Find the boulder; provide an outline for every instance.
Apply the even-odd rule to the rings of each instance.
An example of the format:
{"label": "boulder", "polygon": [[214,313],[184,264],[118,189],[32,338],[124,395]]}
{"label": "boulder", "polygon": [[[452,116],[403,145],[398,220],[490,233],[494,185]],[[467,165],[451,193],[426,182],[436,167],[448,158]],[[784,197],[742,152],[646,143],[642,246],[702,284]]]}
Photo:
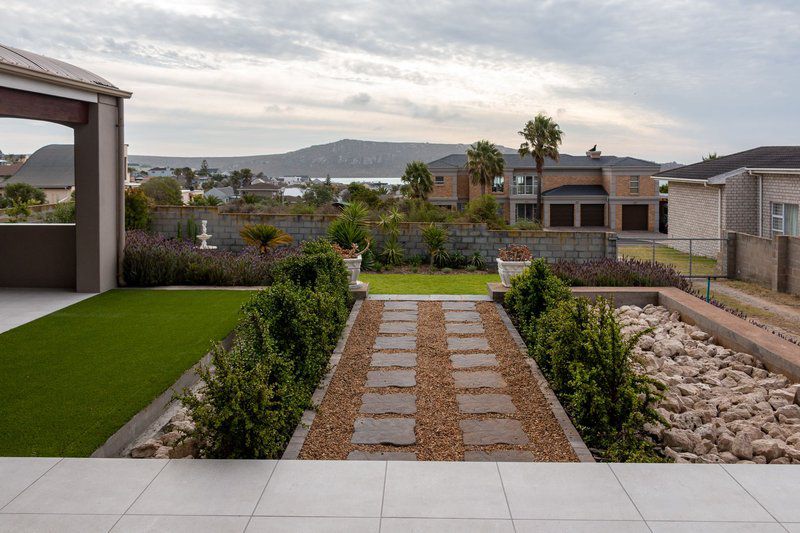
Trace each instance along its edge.
{"label": "boulder", "polygon": [[777,416],[779,421],[783,423],[795,423],[800,421],[800,406],[796,404],[792,404],[781,407],[775,411],[775,415]]}
{"label": "boulder", "polygon": [[719,450],[725,452],[730,452],[734,441],[735,435],[731,433],[721,433],[717,438],[716,443]]}
{"label": "boulder", "polygon": [[175,430],[187,434],[189,434],[193,432],[195,428],[195,424],[189,420],[184,420],[180,421],[171,422],[168,426],[170,430]]}
{"label": "boulder", "polygon": [[168,446],[160,446],[157,450],[153,457],[157,459],[166,459],[170,458],[170,453],[171,455],[172,448]]}
{"label": "boulder", "polygon": [[762,456],[769,462],[784,455],[783,447],[784,448],[782,441],[770,438],[768,439],[759,439],[751,442],[752,449],[752,453],[758,456]]}
{"label": "boulder", "polygon": [[662,433],[662,440],[666,446],[670,447],[677,451],[691,452],[696,445],[700,442],[700,438],[696,436],[693,432],[685,429],[675,428],[668,429],[665,429]]}
{"label": "boulder", "polygon": [[733,440],[730,451],[732,453],[737,457],[741,459],[752,459],[754,452],[751,438],[745,433],[739,433]]}
{"label": "boulder", "polygon": [[150,439],[145,442],[137,446],[132,449],[130,454],[132,458],[146,458],[153,457],[161,446],[159,442],[153,439]]}
{"label": "boulder", "polygon": [[694,340],[703,341],[707,340],[709,337],[709,335],[703,331],[697,330],[690,333],[690,337]]}
{"label": "boulder", "polygon": [[197,441],[193,436],[185,439],[170,452],[169,457],[175,459],[186,458],[190,456],[197,456],[199,451]]}
{"label": "boulder", "polygon": [[643,335],[638,342],[638,346],[643,350],[647,351],[651,351],[655,343],[655,339],[651,336],[647,335]]}
{"label": "boulder", "polygon": [[719,456],[722,462],[731,464],[739,462],[739,458],[735,456],[735,455],[728,451],[724,451],[719,453]]}
{"label": "boulder", "polygon": [[675,339],[665,339],[665,340],[657,342],[653,345],[652,349],[655,354],[660,357],[672,357],[683,354],[685,353],[683,344],[679,341]]}
{"label": "boulder", "polygon": [[161,436],[159,439],[162,444],[168,446],[174,446],[185,434],[176,430],[173,430]]}

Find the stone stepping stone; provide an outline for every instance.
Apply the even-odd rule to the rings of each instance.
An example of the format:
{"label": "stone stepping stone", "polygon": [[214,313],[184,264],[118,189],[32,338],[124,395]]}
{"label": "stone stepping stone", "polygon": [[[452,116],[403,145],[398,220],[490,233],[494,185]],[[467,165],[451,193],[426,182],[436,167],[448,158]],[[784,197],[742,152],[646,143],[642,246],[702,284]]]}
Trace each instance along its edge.
{"label": "stone stepping stone", "polygon": [[500,413],[515,413],[516,409],[513,403],[511,396],[502,394],[457,394],[457,400],[460,412],[467,414]]}
{"label": "stone stepping stone", "polygon": [[474,462],[534,462],[535,458],[532,452],[521,450],[496,450],[492,451],[466,451],[464,460]]}
{"label": "stone stepping stone", "polygon": [[481,322],[480,315],[477,311],[445,311],[445,322],[468,322],[479,323]]}
{"label": "stone stepping stone", "polygon": [[459,369],[463,369],[481,367],[491,367],[498,366],[498,362],[494,354],[454,354],[449,357],[454,368]]}
{"label": "stone stepping stone", "polygon": [[388,322],[392,321],[397,322],[412,322],[416,323],[419,314],[415,311],[384,311],[382,315],[382,322]]}
{"label": "stone stepping stone", "polygon": [[446,301],[442,303],[442,309],[446,310],[471,311],[476,309],[475,302],[463,301]]}
{"label": "stone stepping stone", "polygon": [[416,453],[412,452],[375,452],[353,451],[347,455],[347,460],[376,461],[417,461]]}
{"label": "stone stepping stone", "polygon": [[414,414],[416,411],[416,396],[412,394],[407,394],[403,393],[397,394],[385,394],[365,393],[362,397],[362,405],[360,409],[360,413],[377,414],[384,414],[388,413],[401,414]]}
{"label": "stone stepping stone", "polygon": [[414,430],[415,428],[415,420],[410,418],[386,418],[382,419],[364,418],[360,418],[355,421],[354,428],[354,433],[351,439],[351,443],[356,444],[380,444],[400,446],[413,445],[416,441]]}
{"label": "stone stepping stone", "polygon": [[498,372],[490,371],[454,371],[453,376],[456,388],[501,388],[506,386],[506,382]]}
{"label": "stone stepping stone", "polygon": [[403,367],[416,367],[416,353],[389,353],[377,352],[372,355],[371,366],[376,367],[390,367],[394,366]]}
{"label": "stone stepping stone", "polygon": [[484,334],[485,332],[482,324],[478,323],[446,323],[446,333],[451,334]]}
{"label": "stone stepping stone", "polygon": [[483,350],[489,350],[489,346],[487,338],[483,337],[448,337],[447,342],[448,350],[454,351]]}
{"label": "stone stepping stone", "polygon": [[416,336],[405,336],[391,337],[379,336],[375,338],[374,350],[414,350],[416,347]]}
{"label": "stone stepping stone", "polygon": [[384,322],[380,324],[379,331],[380,334],[401,334],[416,333],[417,329],[417,325],[416,322]]}
{"label": "stone stepping stone", "polygon": [[385,301],[384,304],[384,310],[409,310],[416,311],[418,308],[417,302],[413,301]]}
{"label": "stone stepping stone", "polygon": [[380,371],[369,371],[367,375],[367,380],[365,386],[369,388],[382,387],[412,387],[416,385],[416,372],[413,370],[382,370]]}
{"label": "stone stepping stone", "polygon": [[523,429],[520,421],[509,419],[490,419],[488,420],[464,420],[460,421],[460,425],[463,435],[464,445],[470,445],[516,444],[529,444],[529,439]]}

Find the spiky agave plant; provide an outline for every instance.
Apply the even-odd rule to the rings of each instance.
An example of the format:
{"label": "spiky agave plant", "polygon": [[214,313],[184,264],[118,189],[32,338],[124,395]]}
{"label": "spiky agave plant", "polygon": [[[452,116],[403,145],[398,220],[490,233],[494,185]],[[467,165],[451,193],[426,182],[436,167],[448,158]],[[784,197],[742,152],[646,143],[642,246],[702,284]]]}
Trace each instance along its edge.
{"label": "spiky agave plant", "polygon": [[449,254],[445,248],[448,238],[448,233],[446,229],[432,223],[422,230],[422,236],[424,241],[428,248],[431,266],[443,266],[449,258]]}
{"label": "spiky agave plant", "polygon": [[282,230],[274,226],[265,224],[255,224],[253,225],[247,224],[240,230],[240,234],[246,244],[257,247],[262,254],[266,254],[271,249],[290,244],[294,240],[291,236]]}
{"label": "spiky agave plant", "polygon": [[394,206],[388,213],[380,216],[378,226],[387,236],[381,255],[385,263],[389,265],[397,265],[402,262],[404,253],[402,247],[399,242],[399,224],[404,220],[404,215]]}

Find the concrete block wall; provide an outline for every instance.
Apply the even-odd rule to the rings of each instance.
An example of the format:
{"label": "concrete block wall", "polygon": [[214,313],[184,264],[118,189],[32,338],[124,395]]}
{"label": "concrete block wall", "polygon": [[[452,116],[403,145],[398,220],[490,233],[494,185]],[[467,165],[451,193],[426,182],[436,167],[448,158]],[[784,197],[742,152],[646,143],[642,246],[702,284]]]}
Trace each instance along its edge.
{"label": "concrete block wall", "polygon": [[757,283],[772,290],[800,295],[800,238],[783,236],[770,239],[742,233],[729,232],[728,242],[732,252],[728,254],[729,270],[729,275],[734,278]]}
{"label": "concrete block wall", "polygon": [[784,267],[785,281],[785,292],[797,295],[800,295],[800,238],[796,237],[783,237],[786,242],[786,258]]}
{"label": "concrete block wall", "polygon": [[[551,261],[561,259],[583,261],[607,257],[617,258],[616,234],[603,232],[564,232],[505,230],[489,230],[485,224],[454,223],[445,225],[449,231],[448,250],[470,255],[479,250],[491,267],[495,265],[498,249],[511,243],[528,245],[536,257],[543,257]],[[195,221],[199,232],[200,220],[207,220],[207,232],[213,236],[208,243],[227,250],[240,250],[245,246],[238,232],[246,224],[271,224],[284,230],[298,242],[324,237],[328,226],[336,217],[332,215],[287,215],[220,213],[216,207],[155,207],[153,214],[153,230],[167,236],[177,236],[179,224],[185,234],[186,222],[191,219]],[[400,238],[406,258],[416,255],[425,255],[427,249],[420,234],[425,224],[413,223],[403,223]],[[381,248],[384,236],[372,226],[373,246]]]}

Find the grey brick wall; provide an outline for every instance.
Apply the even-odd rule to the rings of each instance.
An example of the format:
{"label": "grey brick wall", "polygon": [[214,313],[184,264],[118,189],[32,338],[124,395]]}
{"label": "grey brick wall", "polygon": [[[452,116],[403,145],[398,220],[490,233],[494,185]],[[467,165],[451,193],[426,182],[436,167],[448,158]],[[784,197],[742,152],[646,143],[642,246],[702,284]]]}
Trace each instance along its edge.
{"label": "grey brick wall", "polygon": [[794,237],[785,237],[787,242],[786,259],[784,267],[784,274],[786,278],[785,283],[785,292],[791,293],[796,295],[800,295],[800,238]]}
{"label": "grey brick wall", "polygon": [[724,188],[723,211],[723,231],[732,231],[754,235],[758,235],[758,182],[756,178],[745,173],[727,178]]}
{"label": "grey brick wall", "polygon": [[[565,259],[581,261],[606,257],[616,258],[616,234],[603,232],[536,232],[513,230],[488,230],[485,224],[468,224],[455,223],[446,225],[449,232],[448,249],[469,255],[479,250],[490,265],[494,267],[498,249],[511,243],[528,245],[536,257],[543,257],[549,260]],[[335,215],[283,215],[220,213],[216,208],[198,207],[156,207],[153,213],[153,230],[167,236],[176,236],[180,224],[184,229],[188,220],[193,219],[199,226],[202,219],[208,220],[207,231],[213,236],[208,243],[221,249],[240,250],[245,246],[238,232],[246,224],[271,224],[284,230],[298,242],[324,237],[328,226]],[[406,257],[426,254],[426,248],[421,236],[422,223],[404,223],[401,227],[400,241],[403,246]],[[373,226],[374,246],[381,247],[384,236]]]}
{"label": "grey brick wall", "polygon": [[754,282],[776,291],[785,292],[800,295],[800,238],[783,236],[771,239],[740,233],[728,233],[733,239],[735,263],[729,272],[729,276],[739,279]]}
{"label": "grey brick wall", "polygon": [[[720,238],[719,217],[719,194],[718,187],[706,187],[701,184],[670,182],[669,187],[669,238]],[[721,245],[717,242],[693,242],[692,249],[693,253],[710,257],[717,257]],[[685,252],[689,252],[689,241],[674,241],[669,246]]]}
{"label": "grey brick wall", "polygon": [[800,204],[800,176],[790,175],[763,176],[762,219],[762,236],[769,237],[773,236],[771,222],[771,207],[772,203],[783,203]]}

